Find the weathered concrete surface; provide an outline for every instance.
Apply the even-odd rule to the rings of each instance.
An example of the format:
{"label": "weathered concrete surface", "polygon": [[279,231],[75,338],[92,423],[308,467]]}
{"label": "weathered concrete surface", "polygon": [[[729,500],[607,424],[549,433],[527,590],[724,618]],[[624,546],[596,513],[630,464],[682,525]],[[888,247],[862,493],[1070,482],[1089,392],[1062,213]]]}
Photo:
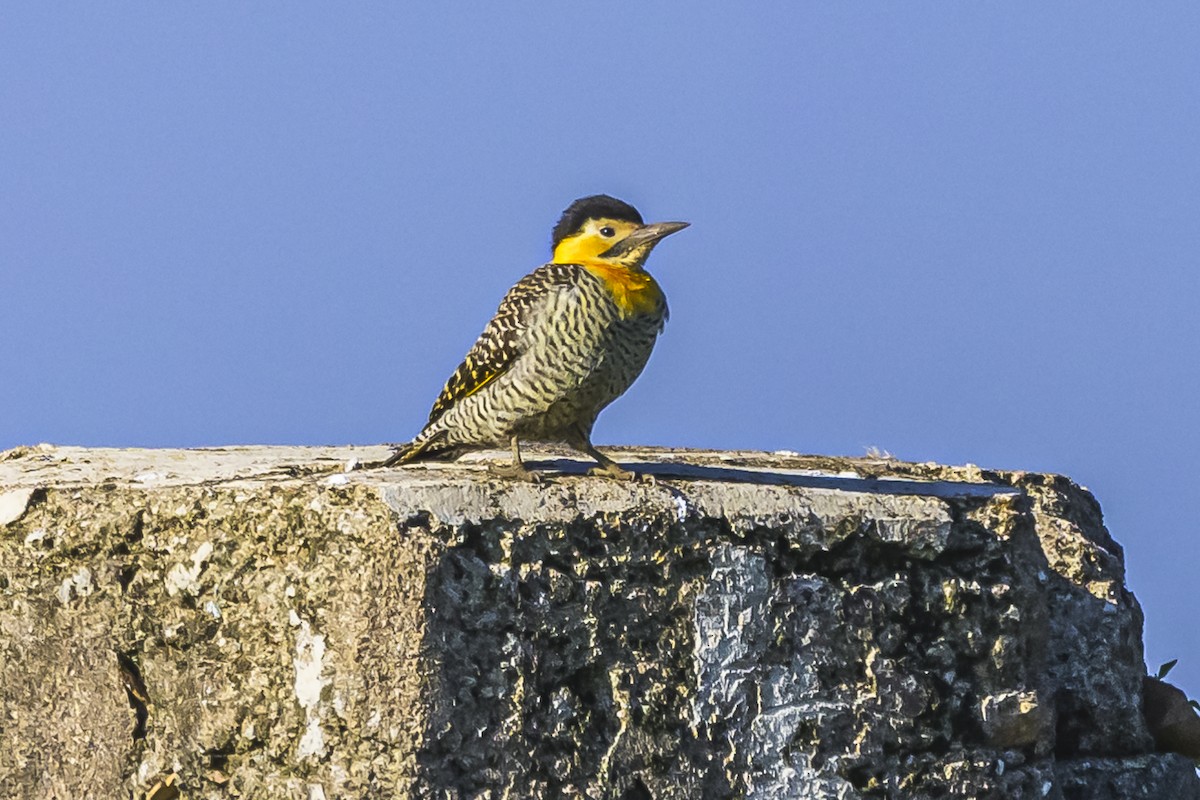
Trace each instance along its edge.
{"label": "weathered concrete surface", "polygon": [[173,779],[186,798],[725,798],[989,797],[994,798],[1200,798],[1190,761],[1153,753],[1140,708],[1143,676],[1140,610],[1124,586],[1121,555],[1090,496],[1064,478],[892,462],[746,453],[628,450],[617,457],[658,475],[656,486],[581,476],[584,465],[550,456],[541,466],[569,472],[544,485],[513,484],[486,473],[483,454],[464,463],[342,473],[345,461],[378,458],[383,449],[245,448],[186,451],[103,450],[41,447],[0,454],[0,797],[141,798],[159,781]]}

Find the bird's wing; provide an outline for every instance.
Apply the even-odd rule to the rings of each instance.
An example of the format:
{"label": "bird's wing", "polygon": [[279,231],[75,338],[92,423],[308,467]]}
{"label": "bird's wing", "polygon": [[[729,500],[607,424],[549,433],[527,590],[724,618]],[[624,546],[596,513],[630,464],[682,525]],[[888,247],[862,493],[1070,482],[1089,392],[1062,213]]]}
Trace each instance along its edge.
{"label": "bird's wing", "polygon": [[511,288],[502,301],[496,313],[457,369],[446,383],[431,410],[429,420],[430,425],[459,401],[479,391],[509,369],[523,350],[525,335],[531,323],[554,293],[568,288],[576,283],[580,268],[575,265],[550,263],[542,266],[526,276]]}

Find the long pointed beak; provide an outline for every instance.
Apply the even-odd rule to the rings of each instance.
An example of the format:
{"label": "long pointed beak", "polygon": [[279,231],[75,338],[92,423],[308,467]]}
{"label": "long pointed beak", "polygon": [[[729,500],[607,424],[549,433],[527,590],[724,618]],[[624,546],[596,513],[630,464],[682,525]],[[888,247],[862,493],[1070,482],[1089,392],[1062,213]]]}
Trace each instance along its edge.
{"label": "long pointed beak", "polygon": [[607,258],[614,257],[638,248],[656,243],[664,237],[689,227],[690,223],[686,222],[661,222],[644,225],[599,255]]}

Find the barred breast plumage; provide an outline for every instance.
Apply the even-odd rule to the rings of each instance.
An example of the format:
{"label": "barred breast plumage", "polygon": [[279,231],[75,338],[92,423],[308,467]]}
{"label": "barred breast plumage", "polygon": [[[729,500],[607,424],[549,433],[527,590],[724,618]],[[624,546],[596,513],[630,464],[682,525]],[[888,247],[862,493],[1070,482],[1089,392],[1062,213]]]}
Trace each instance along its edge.
{"label": "barred breast plumage", "polygon": [[[515,435],[528,440],[578,443],[578,427],[588,436],[600,411],[626,391],[643,370],[668,313],[664,298],[648,313],[624,314],[603,282],[580,265],[551,263],[539,268],[518,283],[507,295],[494,318],[443,391],[418,439],[437,440],[436,449],[503,444]],[[469,383],[473,373],[485,384],[465,397],[455,398],[457,388]],[[500,360],[510,362],[502,374],[487,378]]]}

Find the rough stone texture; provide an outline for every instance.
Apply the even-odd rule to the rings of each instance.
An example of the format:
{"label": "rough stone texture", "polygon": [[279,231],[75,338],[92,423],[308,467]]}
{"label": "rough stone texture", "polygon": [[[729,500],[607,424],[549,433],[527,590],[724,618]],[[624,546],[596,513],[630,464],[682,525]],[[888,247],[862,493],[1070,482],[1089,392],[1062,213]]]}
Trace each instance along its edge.
{"label": "rough stone texture", "polygon": [[623,451],[617,459],[657,475],[657,484],[625,484],[582,475],[584,465],[543,452],[540,467],[564,473],[539,486],[492,478],[481,455],[460,463],[344,473],[347,460],[379,458],[380,448],[241,448],[183,451],[96,450],[42,447],[0,453],[0,796],[16,798],[170,796],[154,784],[173,781],[186,798],[796,798],[1200,798],[1191,762],[1155,752],[1142,717],[1141,615],[1123,581],[1122,551],[1105,530],[1095,500],[1063,477],[900,463],[741,452]]}

